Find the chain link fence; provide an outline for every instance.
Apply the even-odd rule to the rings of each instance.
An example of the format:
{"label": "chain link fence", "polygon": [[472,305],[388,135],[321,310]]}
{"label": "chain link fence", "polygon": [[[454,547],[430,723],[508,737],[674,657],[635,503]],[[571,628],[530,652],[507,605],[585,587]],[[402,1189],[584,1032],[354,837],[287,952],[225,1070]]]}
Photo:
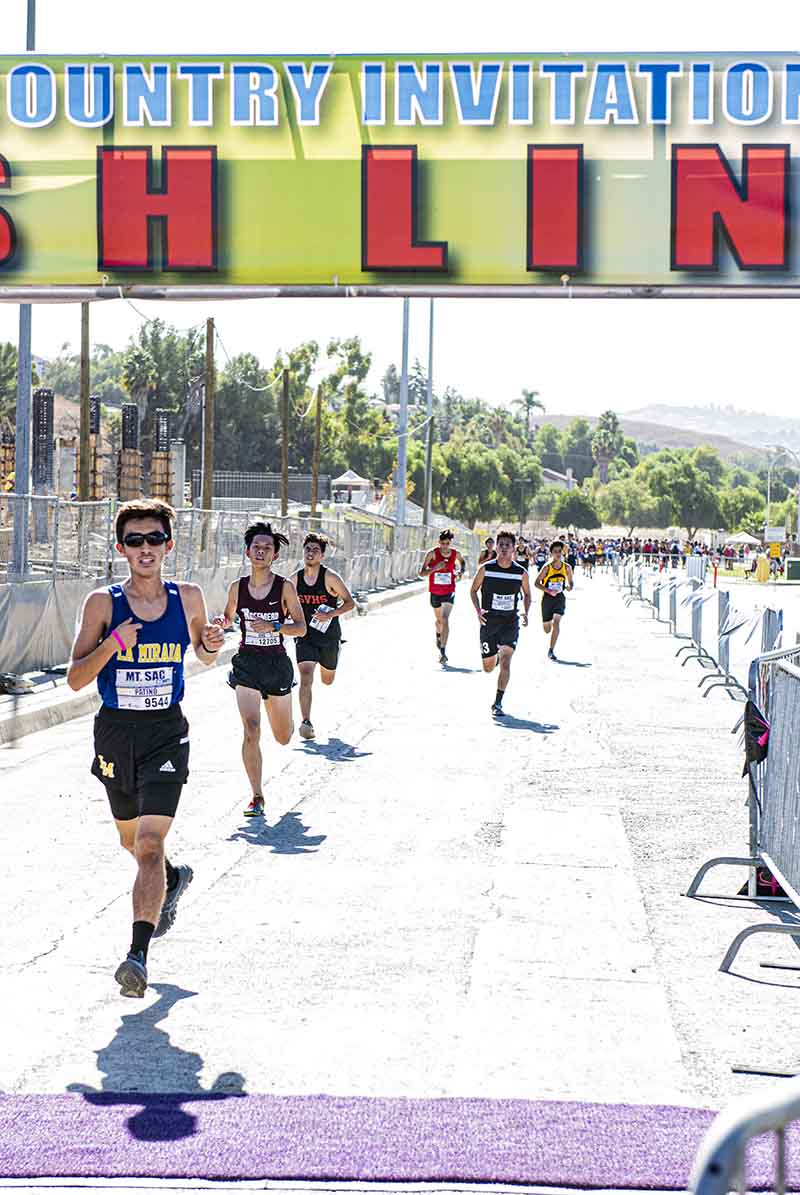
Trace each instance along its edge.
{"label": "chain link fence", "polygon": [[[115,501],[67,502],[54,497],[0,495],[0,672],[19,674],[58,666],[68,658],[76,622],[84,597],[94,588],[128,576],[125,558],[114,547]],[[178,509],[173,530],[174,549],[166,558],[163,574],[168,579],[194,581],[202,585],[211,614],[222,611],[230,582],[247,571],[243,535],[248,524],[265,517],[290,540],[276,561],[275,571],[286,576],[302,566],[302,541],[309,531],[321,532],[330,540],[325,561],[356,594],[395,586],[416,579],[427,549],[435,545],[437,530],[417,525],[399,526],[389,518],[341,507],[327,508],[315,516],[266,514],[259,502],[250,509],[204,511],[196,508]],[[468,528],[459,527],[456,545],[474,571],[481,542]],[[20,532],[27,548],[25,572],[20,573],[19,549]]]}

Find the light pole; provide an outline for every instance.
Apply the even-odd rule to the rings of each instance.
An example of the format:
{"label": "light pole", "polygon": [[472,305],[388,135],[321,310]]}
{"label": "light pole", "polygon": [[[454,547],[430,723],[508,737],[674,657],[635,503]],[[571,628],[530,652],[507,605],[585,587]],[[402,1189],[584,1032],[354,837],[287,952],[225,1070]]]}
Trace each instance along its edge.
{"label": "light pole", "polygon": [[[31,453],[32,353],[32,308],[30,304],[20,304],[19,311],[18,366],[17,375],[15,435],[15,471],[14,492],[22,499],[14,504],[14,524],[12,556],[14,571],[22,577],[27,572],[28,552],[28,496],[30,492]],[[26,52],[35,50],[35,34],[36,0],[27,0]]]}
{"label": "light pole", "polygon": [[520,489],[519,522],[519,532],[522,536],[525,517],[525,487],[531,483],[531,479],[527,478],[516,478],[513,483],[519,485]]}
{"label": "light pole", "polygon": [[432,378],[433,370],[434,318],[434,300],[430,298],[429,315],[429,352],[426,399],[426,416],[427,420],[424,497],[424,513],[423,520],[426,527],[430,526],[432,510],[432,457],[434,430],[433,421],[433,389]]}
{"label": "light pole", "polygon": [[397,488],[395,519],[398,526],[404,526],[406,518],[407,449],[408,413],[408,352],[409,330],[409,307],[410,301],[407,297],[403,299],[402,350],[400,393],[400,406],[398,428]]}

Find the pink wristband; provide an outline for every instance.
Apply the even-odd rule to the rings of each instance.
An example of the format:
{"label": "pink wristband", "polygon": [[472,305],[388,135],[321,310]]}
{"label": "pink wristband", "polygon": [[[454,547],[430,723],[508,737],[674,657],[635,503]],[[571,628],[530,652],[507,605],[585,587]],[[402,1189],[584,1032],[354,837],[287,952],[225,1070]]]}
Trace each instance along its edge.
{"label": "pink wristband", "polygon": [[127,650],[126,646],[123,640],[116,630],[112,630],[110,634],[115,640],[119,646],[123,651]]}

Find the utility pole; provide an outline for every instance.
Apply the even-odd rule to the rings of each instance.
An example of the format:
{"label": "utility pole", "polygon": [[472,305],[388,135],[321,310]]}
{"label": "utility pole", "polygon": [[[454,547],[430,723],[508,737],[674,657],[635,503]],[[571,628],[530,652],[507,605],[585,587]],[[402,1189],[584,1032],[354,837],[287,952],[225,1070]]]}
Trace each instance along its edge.
{"label": "utility pole", "polygon": [[400,407],[398,429],[397,491],[395,519],[399,526],[404,525],[406,520],[407,447],[408,413],[408,350],[409,328],[409,310],[410,300],[406,296],[403,300],[402,358],[401,366]]}
{"label": "utility pole", "polygon": [[288,478],[289,448],[289,386],[290,380],[288,367],[284,366],[282,381],[281,419],[282,425],[282,471],[281,494],[281,515],[285,518],[288,514],[289,491]]}
{"label": "utility pole", "polygon": [[432,382],[433,366],[434,300],[430,298],[429,317],[429,352],[427,382],[427,395],[426,414],[427,418],[426,439],[426,451],[424,497],[424,524],[427,528],[431,524],[432,510],[432,455],[434,432],[433,407],[433,386]]}
{"label": "utility pole", "polygon": [[201,505],[203,510],[212,510],[213,503],[214,418],[215,380],[214,357],[214,319],[209,317],[206,322],[205,387],[205,393],[203,411],[203,449],[202,472],[202,494]]}
{"label": "utility pole", "polygon": [[311,498],[311,516],[316,517],[317,512],[321,441],[322,393],[323,388],[321,383],[317,388],[315,418],[315,434],[312,467]]}
{"label": "utility pole", "polygon": [[[31,462],[32,346],[32,308],[30,304],[21,304],[19,310],[18,366],[17,377],[15,443],[15,471],[14,492],[22,498],[14,504],[14,518],[12,559],[14,571],[22,577],[27,572],[28,554],[28,535]],[[26,52],[35,50],[35,34],[36,0],[27,0]]]}
{"label": "utility pole", "polygon": [[84,301],[81,305],[81,344],[80,369],[79,457],[78,497],[80,501],[88,501],[91,496],[90,410],[90,345],[89,322],[89,303]]}
{"label": "utility pole", "polygon": [[525,493],[525,487],[530,483],[530,479],[523,478],[519,478],[514,481],[520,488],[519,513],[519,533],[522,534],[525,517],[525,503],[524,499]]}

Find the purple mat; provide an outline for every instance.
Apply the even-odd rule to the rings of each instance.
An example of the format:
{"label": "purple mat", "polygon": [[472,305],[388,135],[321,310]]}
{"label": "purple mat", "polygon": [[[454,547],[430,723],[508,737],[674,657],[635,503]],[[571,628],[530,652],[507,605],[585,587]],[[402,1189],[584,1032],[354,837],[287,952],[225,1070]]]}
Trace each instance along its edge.
{"label": "purple mat", "polygon": [[[399,1099],[211,1094],[181,1095],[88,1094],[0,1096],[0,1177],[127,1177],[419,1181],[459,1181],[662,1190],[685,1190],[695,1151],[714,1113],[677,1107],[474,1099]],[[760,1143],[753,1149],[749,1169],[749,1189],[769,1189],[772,1172],[772,1143]],[[791,1173],[800,1174],[796,1137],[790,1150]]]}

